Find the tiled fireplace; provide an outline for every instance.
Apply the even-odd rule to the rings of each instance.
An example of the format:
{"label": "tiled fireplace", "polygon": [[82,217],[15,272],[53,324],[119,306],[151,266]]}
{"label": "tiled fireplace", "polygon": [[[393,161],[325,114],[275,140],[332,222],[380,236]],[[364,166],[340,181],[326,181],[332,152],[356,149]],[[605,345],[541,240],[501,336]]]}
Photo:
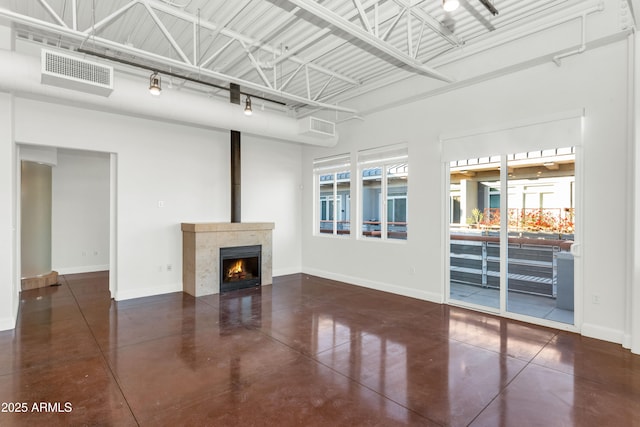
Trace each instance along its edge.
{"label": "tiled fireplace", "polygon": [[[272,231],[275,223],[242,223],[182,223],[183,243],[183,291],[197,297],[242,287],[272,284]],[[247,264],[248,269],[244,271],[228,271],[233,265],[228,260],[235,255],[239,259],[243,258],[252,259]],[[254,255],[249,256],[248,250],[253,250]],[[255,250],[259,250],[259,255],[255,255]]]}

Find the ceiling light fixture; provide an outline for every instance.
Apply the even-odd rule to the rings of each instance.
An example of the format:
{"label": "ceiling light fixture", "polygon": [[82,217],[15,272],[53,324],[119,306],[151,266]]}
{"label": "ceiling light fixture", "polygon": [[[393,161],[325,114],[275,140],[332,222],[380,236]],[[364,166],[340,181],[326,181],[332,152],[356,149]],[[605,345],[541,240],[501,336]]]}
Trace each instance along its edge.
{"label": "ceiling light fixture", "polygon": [[251,100],[250,96],[247,96],[246,99],[245,107],[244,111],[245,115],[249,116],[252,115],[252,109]]}
{"label": "ceiling light fixture", "polygon": [[152,73],[149,80],[150,82],[149,88],[149,92],[153,95],[156,96],[160,95],[162,89],[161,88],[161,78],[156,71]]}
{"label": "ceiling light fixture", "polygon": [[460,4],[459,0],[443,0],[443,9],[447,12],[451,12],[457,9],[460,5]]}

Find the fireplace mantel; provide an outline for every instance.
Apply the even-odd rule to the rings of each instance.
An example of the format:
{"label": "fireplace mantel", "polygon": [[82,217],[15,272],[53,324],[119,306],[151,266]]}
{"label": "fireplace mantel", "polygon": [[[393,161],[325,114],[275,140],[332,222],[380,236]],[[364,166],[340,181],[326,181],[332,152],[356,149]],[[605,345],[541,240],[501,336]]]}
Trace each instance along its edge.
{"label": "fireplace mantel", "polygon": [[182,232],[218,232],[241,231],[245,231],[274,230],[274,223],[270,222],[261,222],[251,223],[247,222],[233,223],[214,222],[212,223],[182,223]]}
{"label": "fireplace mantel", "polygon": [[220,292],[219,268],[220,258],[220,248],[225,247],[256,245],[262,245],[262,257],[261,261],[262,277],[262,285],[268,285],[272,283],[272,231],[275,227],[275,223],[269,222],[252,223],[248,222],[232,223],[213,222],[209,223],[182,223],[181,228],[183,236],[183,291],[196,297]]}

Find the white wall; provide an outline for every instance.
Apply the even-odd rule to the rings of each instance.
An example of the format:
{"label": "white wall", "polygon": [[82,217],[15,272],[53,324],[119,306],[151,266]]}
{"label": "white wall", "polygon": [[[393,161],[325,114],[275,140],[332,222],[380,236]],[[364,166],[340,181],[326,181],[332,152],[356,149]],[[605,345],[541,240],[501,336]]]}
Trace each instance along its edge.
{"label": "white wall", "polygon": [[[55,146],[64,148],[117,153],[117,300],[182,290],[182,251],[180,222],[229,221],[230,211],[229,133],[171,124],[25,99],[16,99],[15,141],[19,143]],[[274,271],[300,271],[299,225],[294,221],[287,221],[287,215],[299,218],[300,202],[290,186],[282,185],[283,173],[288,182],[300,182],[300,150],[297,146],[253,137],[243,147],[243,186],[243,221],[277,221],[274,236]],[[271,176],[281,185],[272,185]],[[274,207],[274,198],[282,205]],[[281,210],[288,214],[273,213]],[[257,153],[250,153],[253,146]]]}
{"label": "white wall", "polygon": [[297,273],[301,271],[302,256],[301,233],[302,174],[300,166],[302,151],[301,145],[283,142],[278,143],[254,136],[242,134],[242,221],[251,222],[275,222],[273,238],[273,276]]}
{"label": "white wall", "polygon": [[[583,155],[584,175],[583,243],[584,282],[576,285],[582,287],[584,310],[582,329],[584,334],[621,343],[624,326],[625,262],[626,233],[624,215],[630,194],[626,185],[627,175],[627,59],[626,40],[564,59],[561,68],[550,62],[447,93],[367,116],[364,122],[352,121],[340,127],[341,141],[336,149],[305,148],[303,163],[305,178],[311,184],[313,158],[405,141],[409,142],[409,237],[406,243],[336,239],[311,235],[313,211],[312,191],[305,192],[303,199],[303,271],[436,301],[443,301],[443,282],[444,246],[442,242],[444,179],[440,157],[439,136],[444,133],[474,129],[584,108],[586,112]],[[600,304],[592,304],[593,294],[600,295]]]}
{"label": "white wall", "polygon": [[0,330],[10,329],[14,327],[17,314],[17,293],[18,286],[15,269],[16,220],[15,211],[15,186],[16,172],[15,147],[13,143],[13,95],[0,93],[0,196],[2,200],[0,206]]}
{"label": "white wall", "polygon": [[110,155],[106,153],[72,150],[57,150],[57,164],[52,169],[52,269],[61,274],[69,274],[105,270],[109,270],[109,231]]}

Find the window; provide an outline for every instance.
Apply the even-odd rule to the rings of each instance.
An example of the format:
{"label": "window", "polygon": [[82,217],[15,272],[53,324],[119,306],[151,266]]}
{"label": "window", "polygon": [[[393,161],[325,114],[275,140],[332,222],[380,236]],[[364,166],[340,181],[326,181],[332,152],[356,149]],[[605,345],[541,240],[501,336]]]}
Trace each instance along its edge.
{"label": "window", "polygon": [[408,151],[405,143],[371,150],[363,150],[358,153],[358,164],[361,192],[360,196],[361,218],[361,226],[360,235],[366,238],[407,240],[408,186]]}
{"label": "window", "polygon": [[314,160],[314,174],[317,192],[316,201],[316,209],[317,217],[315,228],[316,234],[331,235],[350,235],[350,203],[351,199],[350,182],[350,154],[336,156]]}

